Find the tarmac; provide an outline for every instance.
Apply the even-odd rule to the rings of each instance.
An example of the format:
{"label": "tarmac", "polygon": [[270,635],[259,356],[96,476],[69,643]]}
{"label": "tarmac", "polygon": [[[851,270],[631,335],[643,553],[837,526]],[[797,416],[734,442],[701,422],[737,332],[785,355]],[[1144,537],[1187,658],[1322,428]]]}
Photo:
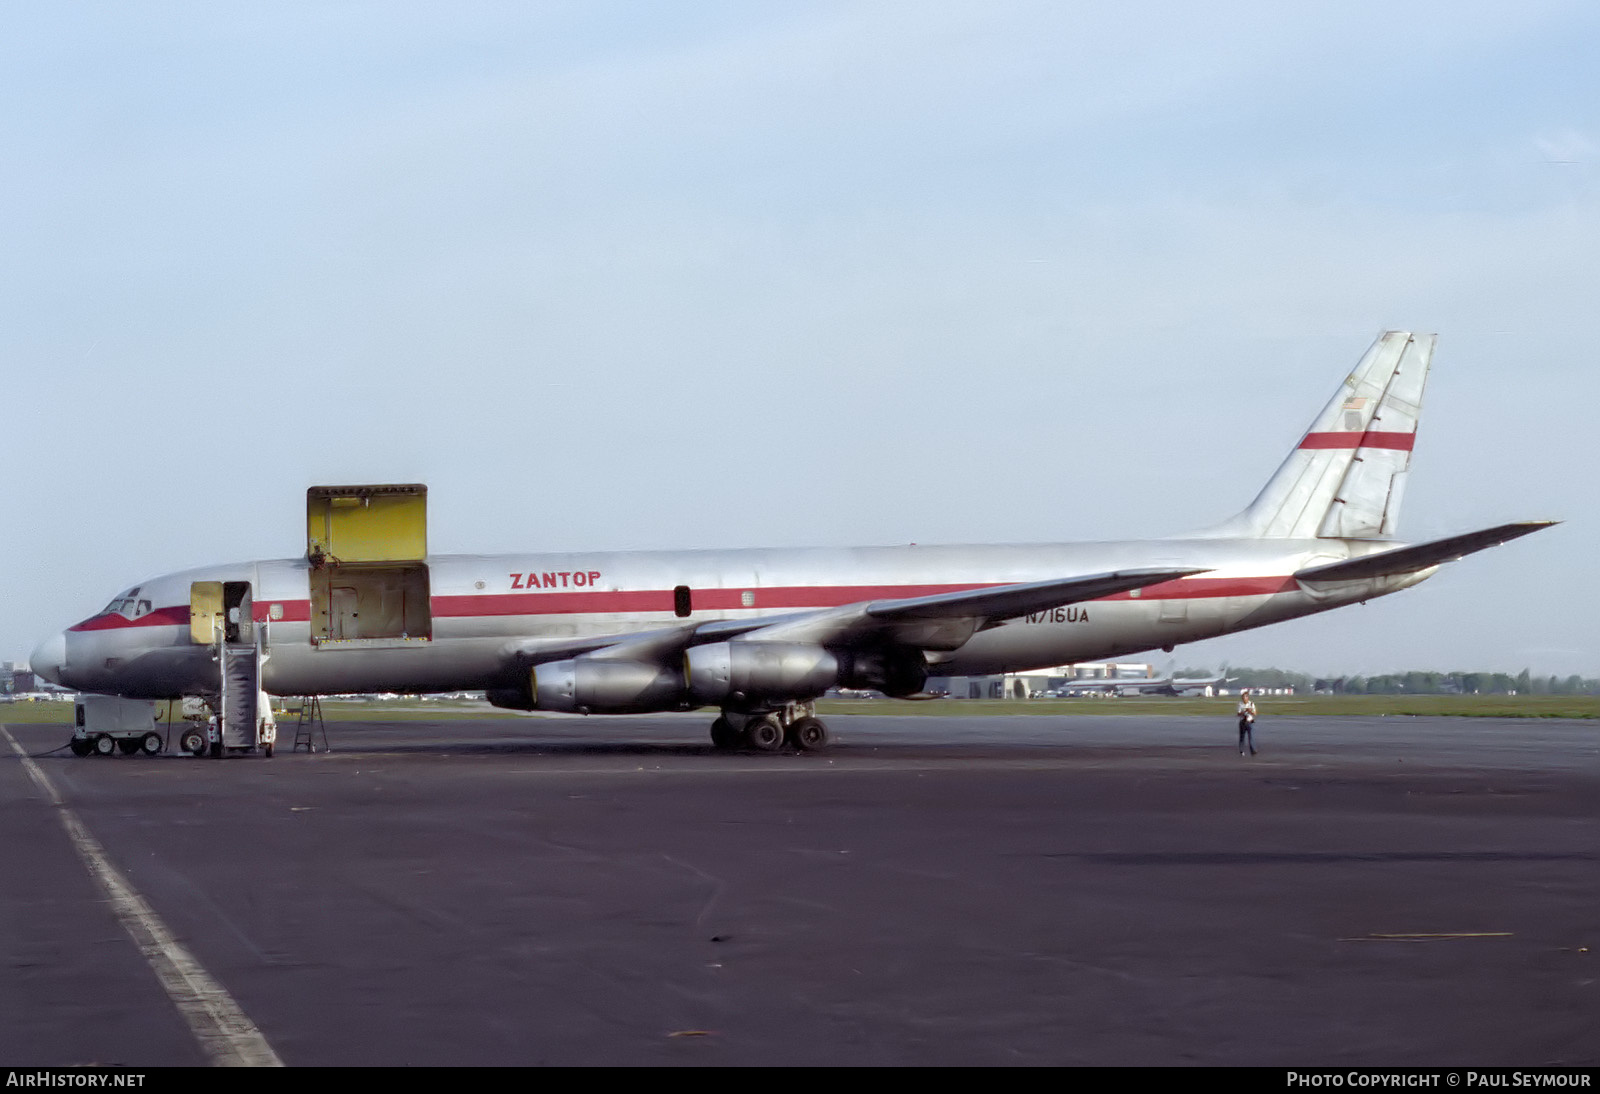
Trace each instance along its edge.
{"label": "tarmac", "polygon": [[518,717],[329,725],[332,753],[291,753],[284,739],[275,758],[71,757],[64,726],[10,725],[0,736],[0,956],[0,1066],[163,1065],[280,1061],[288,1065],[1017,1065],[1520,1066],[1600,1064],[1600,722],[1452,718],[1274,718],[1264,711],[1254,758],[1237,754],[1232,719],[1121,716],[833,717],[834,747],[824,754],[724,754],[710,747],[707,714],[608,719]]}

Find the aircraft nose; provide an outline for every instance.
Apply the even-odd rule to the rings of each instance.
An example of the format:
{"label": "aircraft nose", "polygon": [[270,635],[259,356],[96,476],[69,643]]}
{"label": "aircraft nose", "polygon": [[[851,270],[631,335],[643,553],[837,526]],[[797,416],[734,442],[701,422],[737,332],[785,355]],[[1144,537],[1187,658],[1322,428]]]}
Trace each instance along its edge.
{"label": "aircraft nose", "polygon": [[59,633],[40,643],[30,656],[30,668],[33,673],[59,685],[63,682],[61,676],[66,660],[66,644],[64,634]]}

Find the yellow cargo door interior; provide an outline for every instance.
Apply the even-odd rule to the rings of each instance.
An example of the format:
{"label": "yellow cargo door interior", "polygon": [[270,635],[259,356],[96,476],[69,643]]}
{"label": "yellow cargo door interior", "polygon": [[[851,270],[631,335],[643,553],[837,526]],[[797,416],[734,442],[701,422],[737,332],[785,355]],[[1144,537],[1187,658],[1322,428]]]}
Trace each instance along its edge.
{"label": "yellow cargo door interior", "polygon": [[426,486],[419,484],[311,487],[307,493],[307,555],[309,570],[312,644],[338,647],[404,644],[431,640],[431,616],[426,529]]}
{"label": "yellow cargo door interior", "polygon": [[320,486],[307,489],[307,547],[309,559],[321,558],[336,564],[422,562],[427,554],[426,523],[426,485],[417,484],[353,486]]}

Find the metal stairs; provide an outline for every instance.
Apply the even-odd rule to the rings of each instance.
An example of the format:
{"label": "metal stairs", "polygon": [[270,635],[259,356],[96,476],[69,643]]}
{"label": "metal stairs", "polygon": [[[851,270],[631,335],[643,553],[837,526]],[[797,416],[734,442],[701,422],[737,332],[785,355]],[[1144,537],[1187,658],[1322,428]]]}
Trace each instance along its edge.
{"label": "metal stairs", "polygon": [[264,624],[259,631],[253,626],[240,629],[249,636],[250,641],[228,641],[218,628],[216,652],[220,686],[216,703],[220,724],[220,739],[212,744],[212,754],[217,757],[229,750],[251,750],[259,748],[265,756],[271,757],[275,746],[276,728],[269,699],[261,689],[263,665],[270,655]]}
{"label": "metal stairs", "polygon": [[250,748],[257,744],[260,686],[260,652],[254,643],[224,643],[221,652],[222,745],[226,748]]}

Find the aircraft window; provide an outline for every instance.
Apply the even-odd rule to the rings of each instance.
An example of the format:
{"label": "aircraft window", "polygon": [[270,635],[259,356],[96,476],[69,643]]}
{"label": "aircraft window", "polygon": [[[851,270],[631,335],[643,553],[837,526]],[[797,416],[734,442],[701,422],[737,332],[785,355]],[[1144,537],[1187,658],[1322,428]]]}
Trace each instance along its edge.
{"label": "aircraft window", "polygon": [[681,585],[674,588],[674,607],[675,615],[680,618],[687,617],[691,614],[692,607],[691,602],[691,589],[687,586]]}
{"label": "aircraft window", "polygon": [[137,599],[138,588],[115,598],[107,604],[100,614],[120,614],[130,618],[137,618],[153,610],[152,602],[147,599]]}

